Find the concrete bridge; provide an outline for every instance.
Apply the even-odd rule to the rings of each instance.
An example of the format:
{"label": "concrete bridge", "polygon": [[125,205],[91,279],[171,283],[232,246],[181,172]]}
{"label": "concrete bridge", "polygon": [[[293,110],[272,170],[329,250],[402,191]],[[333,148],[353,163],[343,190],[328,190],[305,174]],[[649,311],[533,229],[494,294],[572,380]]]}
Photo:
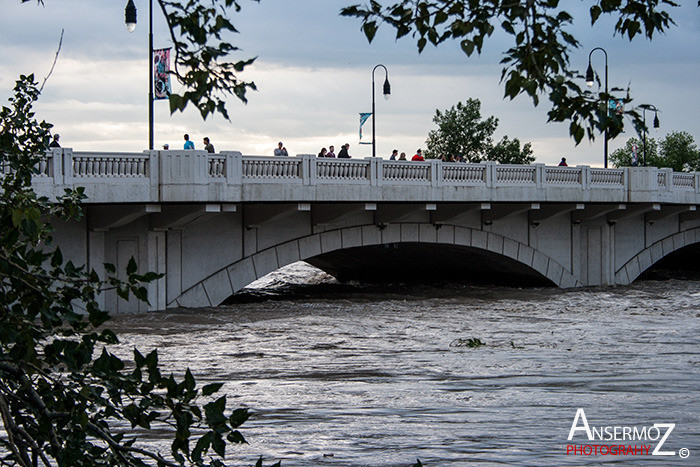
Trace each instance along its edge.
{"label": "concrete bridge", "polygon": [[[240,152],[154,151],[139,153],[90,153],[54,148],[41,163],[33,185],[38,193],[55,199],[67,187],[86,187],[86,217],[78,223],[58,223],[55,237],[67,257],[103,273],[103,262],[114,263],[121,272],[133,255],[140,269],[165,273],[165,277],[149,287],[151,308],[215,306],[257,278],[293,262],[304,259],[341,279],[396,280],[446,275],[454,279],[494,277],[515,284],[527,281],[566,288],[594,285],[630,284],[644,271],[668,254],[700,242],[700,173],[675,173],[668,169],[644,168],[603,169],[584,166],[570,167],[390,161],[370,158],[359,160],[319,159],[310,154],[293,157],[243,156]],[[106,294],[104,306],[118,312],[143,309],[146,305],[118,300],[115,294]]]}

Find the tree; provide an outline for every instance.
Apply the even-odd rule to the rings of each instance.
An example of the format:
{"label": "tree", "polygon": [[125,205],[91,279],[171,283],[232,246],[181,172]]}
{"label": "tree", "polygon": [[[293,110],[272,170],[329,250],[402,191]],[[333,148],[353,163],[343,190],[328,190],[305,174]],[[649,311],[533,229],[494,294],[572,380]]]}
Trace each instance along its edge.
{"label": "tree", "polygon": [[[39,465],[145,465],[172,466],[176,465],[221,466],[227,443],[246,442],[237,428],[249,417],[246,409],[227,410],[225,396],[213,398],[223,384],[217,383],[199,387],[188,368],[182,379],[161,372],[156,349],[145,356],[135,349],[132,361],[123,360],[109,351],[109,345],[118,342],[117,336],[104,326],[110,315],[98,307],[97,295],[108,288],[115,288],[121,298],[147,299],[144,284],[160,276],[153,273],[138,274],[135,260],[128,262],[126,281],[117,280],[113,265],[104,265],[111,276],[101,280],[95,272],[64,260],[60,249],[52,243],[50,218],[76,219],[82,215],[80,201],[85,197],[82,189],[69,190],[56,202],[37,197],[31,187],[31,180],[43,156],[51,125],[35,120],[32,106],[40,94],[32,75],[19,77],[9,106],[0,111],[0,291],[0,414],[4,430],[0,435],[0,464],[5,465],[34,466]],[[147,430],[167,430],[174,434],[169,454],[157,452],[136,446],[137,436],[129,433],[129,427]]]}
{"label": "tree", "polygon": [[530,143],[525,143],[521,150],[520,146],[520,142],[518,138],[511,140],[505,135],[502,140],[488,150],[487,156],[487,160],[496,161],[502,164],[529,164],[535,161],[532,148]]}
{"label": "tree", "polygon": [[[156,0],[166,19],[174,46],[174,69],[170,72],[184,87],[183,94],[171,94],[169,100],[171,113],[182,111],[190,104],[196,106],[203,119],[216,112],[229,119],[226,104],[222,97],[232,95],[245,103],[247,90],[257,90],[254,83],[240,80],[238,76],[246,67],[254,62],[255,58],[231,62],[227,61],[231,55],[240,51],[238,47],[222,38],[225,34],[238,32],[228,17],[229,10],[240,11],[243,2],[239,0],[189,0],[185,2],[174,0]],[[36,0],[37,4],[43,5],[46,0]],[[19,0],[25,4],[33,0]]]}
{"label": "tree", "polygon": [[451,156],[463,155],[469,162],[479,162],[484,158],[492,143],[492,136],[498,125],[498,119],[492,116],[482,121],[480,100],[469,98],[465,105],[461,102],[445,111],[436,110],[433,122],[438,125],[438,130],[430,130],[426,144],[426,156],[430,158],[437,158],[444,155]]}
{"label": "tree", "polygon": [[692,136],[688,132],[682,131],[675,131],[668,134],[660,144],[660,151],[662,155],[662,161],[663,165],[659,165],[659,167],[669,167],[676,171],[700,171],[700,152]]}
{"label": "tree", "polygon": [[525,164],[533,162],[531,144],[527,143],[520,150],[520,141],[515,137],[512,141],[506,136],[494,146],[492,137],[498,126],[498,118],[491,116],[482,121],[480,100],[469,98],[465,105],[461,102],[445,111],[436,110],[433,122],[438,125],[438,129],[430,131],[426,143],[427,147],[425,155],[429,158],[436,158],[444,156],[463,156],[468,162],[479,162],[487,160],[510,164]]}
{"label": "tree", "polygon": [[[625,144],[625,146],[614,151],[610,154],[609,159],[610,164],[614,167],[621,167],[642,166],[644,159],[644,145],[642,141],[636,138],[629,138]],[[646,157],[647,165],[655,165],[658,158],[658,144],[654,138],[646,138]]]}
{"label": "tree", "polygon": [[[675,131],[670,133],[658,143],[654,138],[646,138],[646,165],[661,168],[666,167],[671,168],[675,171],[700,171],[700,150],[697,146],[692,135],[684,131]],[[643,142],[635,138],[629,138],[624,147],[613,152],[610,157],[611,164],[616,167],[632,166],[633,155],[636,150],[638,165],[643,165]]]}
{"label": "tree", "polygon": [[[450,40],[459,41],[462,50],[468,56],[481,53],[484,43],[495,33],[497,24],[514,41],[513,45],[503,53],[501,79],[504,84],[504,96],[512,99],[521,94],[528,95],[537,107],[542,96],[547,96],[551,105],[548,115],[550,122],[569,122],[569,132],[578,145],[586,133],[590,140],[599,132],[607,131],[612,139],[623,131],[622,115],[608,113],[605,103],[620,89],[613,88],[609,94],[601,93],[595,94],[581,88],[582,75],[571,67],[569,56],[581,44],[567,29],[573,23],[573,17],[563,5],[570,7],[570,2],[546,0],[511,1],[501,0],[474,1],[470,0],[396,0],[384,2],[373,0],[365,6],[358,4],[341,9],[341,15],[357,17],[362,20],[361,28],[371,43],[381,23],[395,28],[397,39],[409,35],[416,39],[419,52],[429,43],[436,46]],[[651,40],[655,33],[662,33],[675,23],[666,9],[679,5],[671,0],[596,0],[589,9],[591,24],[595,24],[605,14],[617,19],[612,32],[627,37],[631,41],[638,36],[645,36]],[[643,124],[638,111],[630,110],[625,113],[631,117],[636,127]],[[631,99],[628,92],[623,100],[627,108]]]}

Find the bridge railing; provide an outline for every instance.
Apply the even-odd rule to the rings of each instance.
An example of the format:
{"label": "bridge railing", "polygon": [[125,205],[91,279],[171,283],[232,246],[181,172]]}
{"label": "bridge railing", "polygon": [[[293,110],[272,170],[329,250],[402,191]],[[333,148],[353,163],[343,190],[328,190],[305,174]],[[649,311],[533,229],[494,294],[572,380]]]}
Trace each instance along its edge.
{"label": "bridge railing", "polygon": [[[41,194],[54,197],[62,193],[64,187],[85,186],[89,197],[96,202],[134,202],[232,200],[241,196],[243,186],[265,184],[281,187],[344,185],[362,187],[414,187],[418,189],[447,187],[516,188],[541,190],[562,189],[596,190],[604,194],[589,199],[595,201],[611,198],[604,192],[615,193],[615,198],[642,194],[640,199],[657,199],[661,202],[672,194],[691,195],[700,202],[700,173],[675,173],[671,170],[642,167],[606,169],[585,166],[555,167],[541,164],[525,165],[504,165],[491,162],[475,164],[447,163],[436,160],[421,162],[384,160],[379,158],[351,159],[329,159],[306,155],[291,157],[244,156],[239,152],[225,152],[210,154],[203,151],[145,151],[141,153],[99,152],[75,152],[68,148],[58,148],[47,152],[38,164],[34,184]],[[8,168],[0,167],[0,175]]]}

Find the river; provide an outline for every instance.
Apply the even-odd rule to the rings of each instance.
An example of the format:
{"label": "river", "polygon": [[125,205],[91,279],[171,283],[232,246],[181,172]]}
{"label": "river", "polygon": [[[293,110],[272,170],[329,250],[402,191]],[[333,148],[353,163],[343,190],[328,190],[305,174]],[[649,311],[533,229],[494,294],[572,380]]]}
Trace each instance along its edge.
{"label": "river", "polygon": [[[284,272],[265,280],[232,304],[216,308],[117,316],[112,324],[123,342],[116,350],[127,354],[134,345],[143,351],[158,347],[161,362],[178,372],[189,366],[200,382],[225,381],[224,390],[233,406],[249,407],[254,415],[241,428],[250,444],[231,448],[226,452],[239,465],[252,465],[261,454],[268,464],[281,459],[283,466],[410,466],[419,459],[427,466],[454,465],[583,465],[615,463],[626,465],[700,465],[700,280],[642,281],[629,286],[562,290],[551,288],[526,289],[478,286],[341,286],[303,268],[286,273],[295,283],[300,275],[312,276],[317,285],[284,287]],[[582,408],[590,427],[652,427],[656,423],[675,424],[659,451],[674,451],[673,457],[611,453],[610,445],[651,446],[650,454],[668,428],[647,432],[652,440],[589,441],[580,417],[572,440],[567,440],[578,409]],[[566,454],[568,445],[607,445],[607,454]],[[470,340],[483,342],[482,346],[468,347]]]}

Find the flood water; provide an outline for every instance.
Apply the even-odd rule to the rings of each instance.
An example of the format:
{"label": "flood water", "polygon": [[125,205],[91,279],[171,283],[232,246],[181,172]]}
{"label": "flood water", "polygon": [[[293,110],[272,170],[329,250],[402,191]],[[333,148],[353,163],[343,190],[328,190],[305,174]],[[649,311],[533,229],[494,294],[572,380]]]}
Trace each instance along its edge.
{"label": "flood water", "polygon": [[[249,407],[254,415],[241,428],[250,444],[226,450],[235,465],[252,465],[261,454],[268,464],[281,459],[283,466],[410,466],[419,458],[424,465],[590,465],[615,463],[621,465],[700,465],[700,282],[696,280],[644,281],[624,287],[578,289],[430,286],[341,287],[332,284],[294,289],[270,299],[237,303],[214,309],[181,310],[116,317],[111,327],[121,336],[120,353],[128,354],[135,345],[144,352],[157,346],[162,363],[179,373],[189,366],[200,382],[226,381],[223,389],[233,407]],[[593,455],[567,455],[567,445],[650,445],[652,451],[659,441],[589,441],[582,430],[566,441],[578,408],[583,408],[590,427],[619,426],[651,427],[656,423],[676,423],[661,451],[675,451],[675,456]],[[485,344],[476,348],[461,344],[475,338]]]}

